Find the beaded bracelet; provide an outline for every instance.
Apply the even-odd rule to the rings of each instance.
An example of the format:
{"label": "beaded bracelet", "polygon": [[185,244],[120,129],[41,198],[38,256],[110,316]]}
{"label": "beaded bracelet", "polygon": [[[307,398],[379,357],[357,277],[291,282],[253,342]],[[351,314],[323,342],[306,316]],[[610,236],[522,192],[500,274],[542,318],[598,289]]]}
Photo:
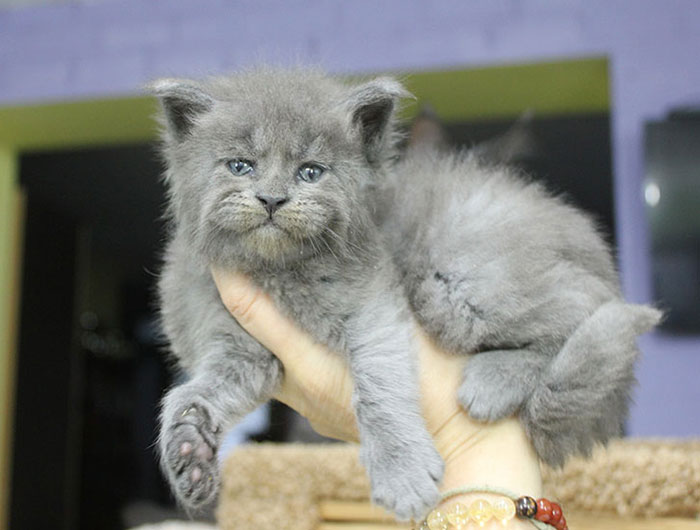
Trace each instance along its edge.
{"label": "beaded bracelet", "polygon": [[466,487],[447,491],[441,497],[441,503],[454,496],[471,493],[491,493],[504,497],[491,503],[484,499],[476,499],[468,507],[458,502],[446,511],[435,509],[418,525],[417,530],[450,530],[451,526],[455,530],[465,530],[470,521],[476,523],[481,527],[492,518],[498,520],[504,525],[516,515],[520,518],[528,520],[540,530],[544,530],[551,526],[558,530],[568,530],[566,520],[559,505],[544,498],[536,500],[528,496],[519,497],[508,491],[499,488],[483,487]]}

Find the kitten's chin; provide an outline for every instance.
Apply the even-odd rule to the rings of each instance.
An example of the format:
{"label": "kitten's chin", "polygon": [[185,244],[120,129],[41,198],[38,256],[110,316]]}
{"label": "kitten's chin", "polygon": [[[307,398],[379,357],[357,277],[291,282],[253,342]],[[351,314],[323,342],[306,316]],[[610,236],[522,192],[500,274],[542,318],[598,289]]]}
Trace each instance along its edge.
{"label": "kitten's chin", "polygon": [[254,270],[260,266],[278,268],[284,268],[317,255],[324,243],[314,240],[314,235],[310,233],[299,234],[277,223],[265,222],[253,227],[249,227],[242,232],[240,226],[231,227],[218,224],[210,224],[206,233],[206,237],[200,242],[202,254],[212,263],[224,266],[237,267]]}
{"label": "kitten's chin", "polygon": [[267,223],[245,234],[242,241],[249,253],[254,255],[263,262],[270,264],[278,264],[285,265],[308,258],[314,254],[314,248],[309,242],[305,243],[291,236],[287,231],[272,223]]}

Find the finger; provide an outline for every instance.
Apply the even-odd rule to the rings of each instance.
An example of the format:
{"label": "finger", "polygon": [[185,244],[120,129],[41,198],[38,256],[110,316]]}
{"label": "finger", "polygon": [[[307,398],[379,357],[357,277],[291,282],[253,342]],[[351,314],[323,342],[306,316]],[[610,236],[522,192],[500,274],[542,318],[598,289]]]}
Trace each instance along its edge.
{"label": "finger", "polygon": [[270,297],[245,276],[239,273],[218,270],[213,268],[212,275],[220,294],[221,299],[225,306],[243,328],[277,356],[285,366],[298,360],[304,353],[313,347],[317,347],[311,337],[297,328],[291,320],[285,317],[278,311]]}
{"label": "finger", "polygon": [[338,429],[337,425],[334,425],[319,421],[309,421],[310,424],[314,431],[323,436],[334,439],[347,442],[359,442],[359,436],[357,430],[353,428],[351,431]]}
{"label": "finger", "polygon": [[[285,369],[285,377],[275,393],[275,398],[289,406],[311,421],[324,421],[328,418],[342,430],[356,431],[356,419],[352,405],[352,391],[353,383],[348,371],[343,366],[306,363],[296,362],[292,370]],[[298,364],[304,364],[301,369]],[[330,358],[324,355],[324,359]]]}
{"label": "finger", "polygon": [[342,413],[332,414],[334,423],[328,423],[322,415],[329,412],[319,408],[318,404],[309,401],[309,396],[303,391],[301,391],[295,383],[289,383],[289,379],[285,377],[285,379],[280,387],[275,394],[275,399],[294,409],[298,413],[309,421],[309,423],[314,430],[323,436],[336,439],[348,441],[355,441],[357,438],[357,432],[354,421],[354,417],[347,421],[338,421],[338,418],[346,415]]}

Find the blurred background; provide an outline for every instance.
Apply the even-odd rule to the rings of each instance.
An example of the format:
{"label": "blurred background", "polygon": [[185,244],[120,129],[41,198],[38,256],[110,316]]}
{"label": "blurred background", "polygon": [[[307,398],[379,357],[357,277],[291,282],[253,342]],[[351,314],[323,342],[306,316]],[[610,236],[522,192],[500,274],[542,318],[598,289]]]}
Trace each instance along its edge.
{"label": "blurred background", "polygon": [[[161,166],[155,151],[154,103],[140,88],[155,77],[219,75],[264,62],[282,66],[316,64],[341,77],[393,72],[418,98],[404,111],[415,140],[488,147],[596,215],[615,247],[625,296],[633,302],[657,301],[669,314],[662,328],[639,341],[643,352],[627,435],[639,437],[700,437],[700,99],[700,3],[694,0],[337,0],[0,0],[0,528],[119,528],[178,514],[159,473],[153,449],[158,403],[164,389],[178,380],[158,339],[153,292],[163,240]],[[302,420],[274,402],[254,415],[227,439],[227,448],[246,440],[317,440]]]}

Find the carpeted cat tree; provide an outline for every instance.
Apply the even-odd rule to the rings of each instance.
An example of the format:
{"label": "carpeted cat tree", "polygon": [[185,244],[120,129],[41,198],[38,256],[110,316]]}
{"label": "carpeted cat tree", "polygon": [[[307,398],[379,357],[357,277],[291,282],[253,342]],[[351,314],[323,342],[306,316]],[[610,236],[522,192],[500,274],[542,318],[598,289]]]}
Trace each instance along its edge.
{"label": "carpeted cat tree", "polygon": [[[319,445],[260,444],[243,446],[229,456],[224,465],[222,489],[217,519],[221,530],[359,530],[401,529],[389,515],[369,504],[369,486],[364,470],[359,464],[357,446],[341,444]],[[545,495],[558,501],[566,508],[570,527],[575,530],[630,529],[700,529],[700,441],[655,441],[621,440],[595,452],[590,460],[572,460],[562,471],[544,470]]]}

